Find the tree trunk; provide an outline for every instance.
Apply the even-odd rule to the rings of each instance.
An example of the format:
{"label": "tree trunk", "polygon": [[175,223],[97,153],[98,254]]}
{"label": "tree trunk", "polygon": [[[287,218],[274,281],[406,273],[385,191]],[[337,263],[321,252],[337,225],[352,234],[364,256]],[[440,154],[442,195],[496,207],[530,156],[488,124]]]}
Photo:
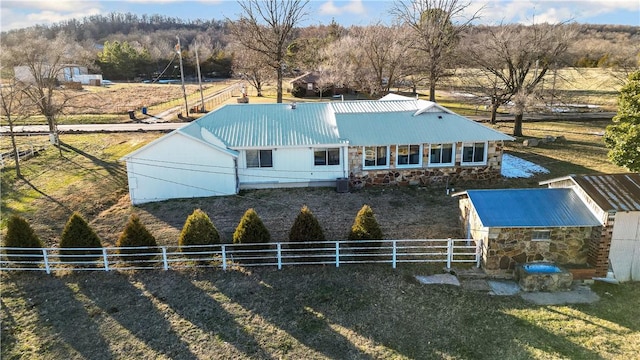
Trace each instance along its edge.
{"label": "tree trunk", "polygon": [[50,141],[50,143],[55,146],[59,146],[59,139],[56,126],[55,119],[53,116],[46,116],[49,128],[50,135],[49,133]]}
{"label": "tree trunk", "polygon": [[524,113],[516,113],[515,116],[514,123],[513,136],[519,137],[523,136],[522,132],[523,114]]}
{"label": "tree trunk", "polygon": [[11,119],[9,122],[8,120],[9,126],[11,139],[14,156],[16,172],[16,176],[19,178],[22,178],[20,167],[20,161],[19,159],[17,147],[15,139],[15,135],[13,129],[13,122]]}
{"label": "tree trunk", "polygon": [[433,81],[430,82],[429,93],[429,101],[436,102],[435,95],[435,82]]}
{"label": "tree trunk", "polygon": [[491,113],[490,124],[494,124],[496,123],[497,111],[499,106],[497,101],[494,100],[491,105]]}
{"label": "tree trunk", "polygon": [[283,73],[282,66],[277,67],[277,103],[282,103],[283,101],[283,93],[282,89],[283,77]]}

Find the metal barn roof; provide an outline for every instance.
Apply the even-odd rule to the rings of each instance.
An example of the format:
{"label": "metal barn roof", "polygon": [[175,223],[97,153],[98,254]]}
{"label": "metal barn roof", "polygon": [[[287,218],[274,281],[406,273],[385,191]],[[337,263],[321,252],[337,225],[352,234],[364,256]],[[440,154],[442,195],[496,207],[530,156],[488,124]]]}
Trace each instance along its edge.
{"label": "metal barn roof", "polygon": [[628,174],[597,175],[573,176],[574,181],[597,203],[599,207],[606,211],[640,211],[640,174],[636,173],[630,173]]}
{"label": "metal barn roof", "polygon": [[508,228],[527,227],[537,227],[541,228],[560,227],[595,226],[602,225],[589,210],[573,190],[564,188],[544,188],[540,189],[514,189],[492,190],[468,190],[467,193],[484,227],[504,227]]}

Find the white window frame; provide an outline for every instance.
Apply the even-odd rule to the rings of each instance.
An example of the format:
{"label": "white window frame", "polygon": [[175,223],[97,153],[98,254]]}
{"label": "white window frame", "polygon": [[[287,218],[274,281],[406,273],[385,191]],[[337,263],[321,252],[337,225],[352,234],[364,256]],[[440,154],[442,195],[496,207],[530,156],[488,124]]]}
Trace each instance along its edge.
{"label": "white window frame", "polygon": [[[395,160],[397,169],[398,168],[417,168],[422,167],[423,149],[423,148],[422,144],[402,144],[400,145],[396,145],[396,153]],[[410,162],[411,158],[410,150],[412,146],[418,146],[418,163],[414,164],[410,163],[404,164],[400,164],[398,160],[399,158],[399,148],[403,146],[407,146],[409,151],[408,158],[408,162],[409,160]]]}
{"label": "white window frame", "polygon": [[[471,166],[486,165],[487,163],[488,146],[488,142],[477,141],[479,142],[466,142],[462,144],[460,162],[462,166]],[[475,157],[475,148],[476,144],[481,144],[479,143],[483,144],[483,160],[479,162],[475,161],[467,162],[464,161],[464,152],[466,148],[470,146],[474,148],[474,152],[472,157]]]}
{"label": "white window frame", "polygon": [[[439,143],[437,144],[429,144],[429,152],[428,167],[451,167],[455,166],[456,154],[456,144],[454,143]],[[432,157],[431,153],[433,145],[434,146],[441,146],[443,145],[451,145],[452,147],[452,151],[451,162],[447,163],[432,163]],[[441,153],[441,159],[442,157],[442,151]]]}
{"label": "white window frame", "polygon": [[[362,168],[367,170],[372,169],[387,169],[391,166],[389,164],[390,162],[390,146],[386,145],[382,145],[384,146],[363,146],[362,150],[363,154],[362,161]],[[366,163],[366,149],[369,148],[376,148],[376,154],[377,152],[377,148],[381,148],[379,147],[385,147],[386,149],[386,163],[385,165],[381,165],[367,166]],[[377,156],[376,159],[377,161]]]}
{"label": "white window frame", "polygon": [[[313,162],[314,166],[340,166],[342,161],[342,153],[341,148],[337,147],[329,147],[325,148],[314,148],[313,151]],[[338,163],[336,164],[329,164],[329,150],[338,150]],[[315,153],[320,151],[324,151],[325,155],[325,164],[316,164],[315,159]]]}
{"label": "white window frame", "polygon": [[[274,159],[273,154],[274,153],[273,149],[248,149],[250,150],[245,150],[245,164],[247,169],[254,169],[269,168],[273,168]],[[259,166],[249,166],[249,162],[247,160],[247,156],[250,151],[257,151],[258,165]],[[270,151],[271,153],[271,165],[267,166],[263,166],[262,163],[261,151]]]}
{"label": "white window frame", "polygon": [[551,239],[551,230],[547,229],[537,229],[532,231],[531,238],[532,241],[550,241]]}

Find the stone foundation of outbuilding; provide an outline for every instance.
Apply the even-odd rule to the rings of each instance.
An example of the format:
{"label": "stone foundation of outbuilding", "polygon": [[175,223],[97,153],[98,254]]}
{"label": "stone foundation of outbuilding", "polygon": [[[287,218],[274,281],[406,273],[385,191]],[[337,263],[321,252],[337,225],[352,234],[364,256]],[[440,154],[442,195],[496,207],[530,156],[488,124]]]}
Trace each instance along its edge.
{"label": "stone foundation of outbuilding", "polygon": [[532,240],[532,232],[537,229],[527,228],[490,228],[489,233],[489,239],[483,252],[483,266],[486,271],[497,273],[513,270],[517,264],[543,260],[570,267],[588,266],[589,252],[591,245],[600,238],[601,227],[565,227],[565,228],[551,228],[550,240]]}

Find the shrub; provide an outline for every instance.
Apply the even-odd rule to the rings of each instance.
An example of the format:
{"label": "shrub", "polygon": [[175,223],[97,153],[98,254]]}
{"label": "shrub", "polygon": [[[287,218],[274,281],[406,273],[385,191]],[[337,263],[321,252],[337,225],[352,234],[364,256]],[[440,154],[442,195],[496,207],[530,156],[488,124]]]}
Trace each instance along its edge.
{"label": "shrub", "polygon": [[258,215],[253,208],[249,208],[244,214],[233,235],[233,243],[240,244],[263,243],[268,243],[271,239],[269,232]]}
{"label": "shrub", "polygon": [[358,213],[355,219],[354,223],[348,236],[348,240],[380,240],[384,237],[371,208],[365,204]]}
{"label": "shrub", "polygon": [[[100,238],[80,214],[74,212],[69,218],[61,235],[60,248],[61,260],[73,262],[94,262],[101,256],[102,250],[65,250],[65,248],[100,248],[102,247]],[[81,256],[71,256],[73,255],[83,255]]]}
{"label": "shrub", "polygon": [[[29,224],[24,218],[14,215],[13,215],[8,219],[7,226],[7,231],[4,240],[4,247],[29,248],[42,248],[44,245]],[[17,262],[22,261],[31,261],[40,260],[42,256],[42,251],[38,249],[39,250],[6,250],[7,255],[13,255],[7,258],[8,260]],[[24,256],[12,256],[14,255],[26,255]]]}
{"label": "shrub", "polygon": [[153,236],[140,221],[139,217],[133,213],[130,217],[123,231],[116,243],[116,246],[119,247],[118,253],[123,255],[136,254],[145,254],[147,255],[131,256],[123,256],[123,260],[128,262],[139,261],[147,261],[152,259],[156,256],[154,253],[158,252],[158,248],[150,248],[136,249],[132,248],[124,249],[120,247],[157,247],[156,239]]}
{"label": "shrub", "polygon": [[267,256],[267,253],[265,252],[266,246],[261,244],[270,242],[271,238],[269,232],[254,209],[250,208],[244,214],[233,235],[233,244],[257,244],[255,245],[238,247],[237,251],[233,251],[231,255],[236,257],[237,262],[245,264],[260,263],[264,261],[256,258]]}
{"label": "shrub", "polygon": [[200,247],[183,249],[184,246],[197,245],[211,245],[220,244],[220,236],[217,230],[207,214],[200,209],[196,209],[187,219],[180,234],[178,244],[182,252],[183,251],[191,252],[204,251],[212,251],[213,247]]}
{"label": "shrub", "polygon": [[289,241],[325,241],[323,230],[318,221],[309,208],[305,205],[303,206],[295,220],[289,233]]}
{"label": "shrub", "polygon": [[[309,208],[305,205],[301,209],[292,226],[289,233],[290,248],[296,250],[306,250],[314,248],[322,248],[324,244],[308,244],[308,242],[321,241],[325,241],[323,230],[317,219],[313,214]],[[309,262],[320,261],[320,258],[309,256],[303,256],[306,254],[313,254],[313,251],[298,251],[298,257],[293,260],[296,261]]]}

